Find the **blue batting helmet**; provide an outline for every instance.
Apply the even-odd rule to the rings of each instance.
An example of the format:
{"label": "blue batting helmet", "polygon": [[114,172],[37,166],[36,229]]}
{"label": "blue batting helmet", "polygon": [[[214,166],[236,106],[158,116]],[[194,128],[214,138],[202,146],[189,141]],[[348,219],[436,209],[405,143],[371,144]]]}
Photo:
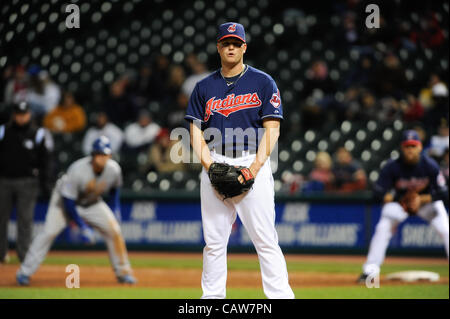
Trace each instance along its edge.
{"label": "blue batting helmet", "polygon": [[112,151],[110,141],[108,137],[104,136],[101,136],[95,140],[92,146],[92,154],[103,154],[108,155],[112,154]]}

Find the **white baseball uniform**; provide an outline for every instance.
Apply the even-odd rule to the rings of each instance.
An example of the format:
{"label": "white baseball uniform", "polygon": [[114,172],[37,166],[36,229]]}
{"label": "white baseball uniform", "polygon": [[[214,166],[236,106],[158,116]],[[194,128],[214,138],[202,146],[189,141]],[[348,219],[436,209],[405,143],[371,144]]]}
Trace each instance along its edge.
{"label": "white baseball uniform", "polygon": [[[203,230],[206,245],[203,251],[202,298],[226,298],[227,260],[227,245],[233,224],[238,214],[257,251],[261,269],[264,293],[269,298],[294,298],[294,294],[289,284],[286,263],[278,242],[275,226],[274,184],[269,160],[268,159],[257,175],[252,189],[242,195],[223,200],[213,188],[205,169],[201,175],[201,203]],[[254,161],[259,144],[263,134],[263,119],[268,118],[283,119],[280,94],[274,81],[268,74],[249,66],[245,66],[241,74],[233,78],[224,78],[219,69],[197,84],[191,96],[185,119],[201,123],[201,130],[212,129],[221,133],[219,138],[208,143],[210,150],[217,149],[221,152],[211,152],[213,161],[248,167]],[[235,131],[230,133],[230,129]]]}
{"label": "white baseball uniform", "polygon": [[[380,268],[384,260],[386,251],[390,241],[398,225],[407,219],[409,215],[398,202],[392,202],[383,205],[380,219],[377,225],[369,247],[369,251],[366,262],[363,266],[363,272],[366,274],[376,274],[380,272]],[[418,211],[417,215],[429,223],[436,230],[443,240],[446,253],[448,259],[449,253],[449,219],[443,201],[439,200],[425,205]]]}
{"label": "white baseball uniform", "polygon": [[109,159],[100,175],[96,175],[91,165],[91,155],[75,161],[69,168],[67,173],[58,180],[51,197],[43,231],[35,237],[20,268],[19,272],[25,275],[30,276],[35,273],[47,254],[54,240],[68,224],[69,219],[64,210],[63,197],[76,201],[76,210],[80,217],[89,225],[98,230],[105,240],[112,266],[116,276],[123,276],[132,273],[125,244],[118,221],[109,207],[100,196],[109,192],[112,188],[122,186],[121,168],[116,161]]}
{"label": "white baseball uniform", "polygon": [[[226,294],[227,264],[227,246],[233,223],[238,215],[249,235],[257,251],[260,264],[264,292],[267,297],[273,299],[287,299],[294,298],[294,294],[289,284],[286,263],[282,252],[278,244],[278,238],[275,225],[274,183],[269,159],[267,160],[257,175],[252,189],[246,193],[223,201],[212,186],[205,168],[201,175],[201,205],[204,236],[206,244],[204,251],[202,281],[203,294],[202,298],[225,298]],[[231,158],[212,152],[213,161],[233,165],[249,167],[256,155],[249,155],[238,158]]]}
{"label": "white baseball uniform", "polygon": [[[449,219],[442,199],[448,192],[447,186],[445,180],[440,171],[438,164],[432,159],[426,155],[422,154],[419,161],[414,165],[407,164],[401,157],[395,160],[390,160],[382,169],[379,177],[374,186],[374,191],[380,198],[389,192],[394,191],[398,198],[402,196],[409,190],[415,190],[420,194],[431,194],[433,202],[423,205],[417,213],[417,215],[429,223],[438,233],[442,238],[447,256],[449,255]],[[378,274],[391,238],[398,225],[407,219],[409,215],[397,200],[387,203],[383,205],[380,219],[376,227],[375,232],[371,240],[367,259],[363,267],[363,274]],[[408,131],[404,134],[409,134]]]}

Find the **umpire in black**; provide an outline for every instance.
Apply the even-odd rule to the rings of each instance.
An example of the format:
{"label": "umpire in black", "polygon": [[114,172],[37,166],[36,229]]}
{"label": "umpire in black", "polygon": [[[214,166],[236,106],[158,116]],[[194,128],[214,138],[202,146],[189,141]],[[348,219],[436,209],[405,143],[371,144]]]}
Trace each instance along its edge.
{"label": "umpire in black", "polygon": [[8,246],[8,223],[15,204],[17,215],[17,232],[16,251],[19,259],[22,263],[32,239],[33,220],[35,205],[40,192],[47,197],[51,188],[51,170],[50,166],[51,160],[50,156],[52,147],[52,139],[43,128],[35,126],[32,121],[32,116],[29,105],[25,102],[13,105],[11,121],[5,125],[0,125],[0,262],[4,262],[7,256]]}

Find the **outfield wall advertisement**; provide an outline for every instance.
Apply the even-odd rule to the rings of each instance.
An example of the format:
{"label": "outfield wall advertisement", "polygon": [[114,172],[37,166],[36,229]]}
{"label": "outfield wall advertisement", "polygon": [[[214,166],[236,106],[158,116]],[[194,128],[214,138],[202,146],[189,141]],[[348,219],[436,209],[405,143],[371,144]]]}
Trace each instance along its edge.
{"label": "outfield wall advertisement", "polygon": [[[330,248],[348,248],[363,249],[367,248],[380,215],[381,207],[377,205],[357,204],[311,204],[300,202],[289,202],[276,204],[276,225],[280,246],[288,248]],[[144,201],[136,201],[122,204],[122,214],[121,227],[126,243],[152,246],[156,245],[199,246],[204,245],[203,239],[200,204],[193,202],[179,203]],[[442,240],[428,224],[417,217],[412,217],[399,226],[391,241],[390,247],[397,249],[437,249],[443,247]],[[232,228],[229,243],[230,247],[240,247],[251,246],[251,240],[238,218]],[[79,230],[71,223],[56,240],[56,244],[80,243]],[[46,203],[39,203],[35,210],[35,220],[34,235],[43,229],[47,207]],[[8,231],[9,241],[14,242],[16,238],[16,218],[13,212]],[[98,242],[102,242],[101,236],[97,233]]]}

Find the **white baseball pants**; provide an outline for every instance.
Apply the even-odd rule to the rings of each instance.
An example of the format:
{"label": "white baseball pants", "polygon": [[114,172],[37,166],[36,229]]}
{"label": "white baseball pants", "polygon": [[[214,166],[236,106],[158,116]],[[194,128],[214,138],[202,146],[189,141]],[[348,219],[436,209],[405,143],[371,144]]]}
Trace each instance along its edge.
{"label": "white baseball pants", "polygon": [[[221,299],[226,298],[227,262],[227,246],[232,227],[237,214],[245,227],[256,249],[260,265],[264,292],[267,297],[273,299],[294,299],[294,294],[289,284],[286,263],[282,252],[278,244],[278,238],[275,227],[274,183],[269,161],[266,162],[256,177],[255,182],[251,190],[244,194],[223,201],[211,185],[207,172],[204,168],[201,175],[201,200],[202,220],[204,239],[206,244],[203,251],[203,270],[201,282],[203,291],[202,299],[212,298]],[[211,152],[213,161],[248,167],[253,161],[256,155],[250,155],[239,158],[230,158]]]}
{"label": "white baseball pants", "polygon": [[[121,233],[120,227],[113,213],[104,201],[99,202],[86,208],[78,206],[76,207],[79,214],[88,224],[99,231],[105,240],[109,254],[109,257],[116,276],[120,276],[132,273],[124,240]],[[21,265],[19,272],[28,276],[30,276],[35,273],[45,258],[54,240],[68,225],[68,218],[64,212],[63,207],[62,198],[58,191],[55,189],[52,194],[47,214],[43,231],[34,238],[24,261]]]}
{"label": "white baseball pants", "polygon": [[[383,206],[380,219],[376,227],[374,235],[372,237],[366,262],[363,266],[363,272],[366,274],[372,274],[379,273],[382,264],[384,260],[386,251],[390,240],[398,225],[407,219],[409,215],[398,202],[390,202]],[[449,219],[443,202],[440,200],[424,205],[418,212],[418,216],[428,222],[436,231],[442,237],[447,255],[448,258],[449,254]]]}

